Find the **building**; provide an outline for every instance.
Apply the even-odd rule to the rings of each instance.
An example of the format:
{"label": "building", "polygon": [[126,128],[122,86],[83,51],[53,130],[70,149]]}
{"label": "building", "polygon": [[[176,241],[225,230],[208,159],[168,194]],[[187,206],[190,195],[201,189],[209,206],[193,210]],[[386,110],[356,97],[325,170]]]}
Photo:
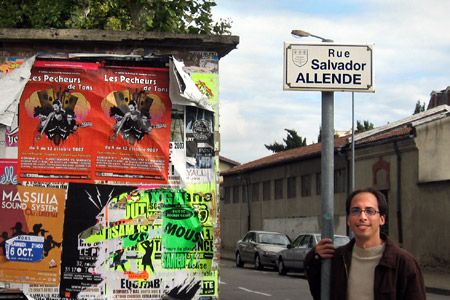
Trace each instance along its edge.
{"label": "building", "polygon": [[219,158],[219,168],[220,172],[233,168],[240,165],[240,163],[236,161],[230,159],[221,155]]}
{"label": "building", "polygon": [[[450,106],[441,105],[423,112],[360,134],[355,135],[355,188],[373,187],[382,191],[387,197],[389,210],[386,224],[383,229],[400,245],[415,255],[424,266],[437,266],[449,268],[450,262],[450,220],[447,215],[450,208],[450,158],[448,154],[450,150]],[[286,233],[292,238],[303,232],[321,232],[321,144],[313,144],[307,146],[278,153],[247,163],[221,173],[224,178],[224,191],[221,209],[221,228],[222,248],[233,250],[236,242],[250,229],[273,230]],[[334,139],[334,183],[335,233],[340,234],[349,233],[346,224],[345,200],[350,190],[352,152],[351,147],[351,135]]]}
{"label": "building", "polygon": [[[230,169],[240,165],[240,163],[230,159],[223,156],[220,156],[219,159],[219,173]],[[220,185],[224,184],[223,183],[223,178],[221,175],[219,179]],[[222,195],[223,193],[222,188],[221,187],[220,192]]]}

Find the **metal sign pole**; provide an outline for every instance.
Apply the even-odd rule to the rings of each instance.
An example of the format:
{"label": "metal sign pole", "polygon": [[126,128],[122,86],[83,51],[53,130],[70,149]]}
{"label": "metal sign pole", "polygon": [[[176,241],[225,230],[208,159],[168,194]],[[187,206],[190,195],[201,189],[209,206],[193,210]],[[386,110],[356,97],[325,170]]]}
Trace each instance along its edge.
{"label": "metal sign pole", "polygon": [[[322,128],[321,187],[322,206],[321,231],[322,238],[329,238],[333,240],[334,234],[334,95],[334,91],[342,91],[375,92],[372,63],[373,57],[373,45],[368,44],[362,45],[355,45],[335,44],[333,40],[314,35],[302,30],[292,30],[292,35],[300,37],[314,37],[320,39],[327,44],[310,44],[284,43],[283,90],[322,91]],[[321,300],[329,300],[330,295],[331,271],[331,259],[323,259],[321,267]],[[354,153],[352,153],[352,168],[354,167]],[[352,191],[354,187],[354,179],[352,178]],[[354,173],[352,169],[352,177]]]}
{"label": "metal sign pole", "polygon": [[[333,239],[334,235],[334,92],[322,92],[322,139],[321,180],[322,214],[322,230],[321,232],[322,238],[329,238]],[[331,270],[331,259],[323,259],[321,267],[321,300],[329,300],[330,296]]]}
{"label": "metal sign pole", "polygon": [[351,191],[352,193],[355,189],[355,148],[354,135],[355,131],[354,124],[355,124],[354,117],[354,92],[352,92],[352,136],[351,155],[352,155],[351,162],[351,187]]}
{"label": "metal sign pole", "polygon": [[[351,155],[351,192],[355,191],[355,144],[354,137],[355,133],[354,108],[354,92],[352,92],[352,134]],[[348,225],[348,229],[349,237],[352,238],[354,237],[354,234],[351,228]]]}

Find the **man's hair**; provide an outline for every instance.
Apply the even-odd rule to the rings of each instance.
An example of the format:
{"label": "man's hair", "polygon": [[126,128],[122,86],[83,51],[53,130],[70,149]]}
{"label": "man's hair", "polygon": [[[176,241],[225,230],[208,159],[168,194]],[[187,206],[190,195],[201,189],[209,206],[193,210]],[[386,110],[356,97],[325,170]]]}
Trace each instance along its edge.
{"label": "man's hair", "polygon": [[352,199],[358,194],[361,193],[370,193],[374,195],[376,197],[378,205],[378,208],[380,216],[382,216],[386,215],[387,211],[387,202],[385,197],[384,194],[374,188],[368,187],[368,188],[356,190],[351,193],[347,198],[346,203],[346,212],[348,217],[350,209]]}

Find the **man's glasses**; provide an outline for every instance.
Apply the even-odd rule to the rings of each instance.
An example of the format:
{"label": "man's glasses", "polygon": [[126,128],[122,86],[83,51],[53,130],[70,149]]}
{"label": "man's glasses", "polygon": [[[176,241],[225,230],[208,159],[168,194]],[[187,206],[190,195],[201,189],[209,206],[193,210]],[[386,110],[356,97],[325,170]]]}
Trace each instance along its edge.
{"label": "man's glasses", "polygon": [[376,209],[372,207],[368,207],[364,209],[360,209],[359,207],[354,207],[350,209],[350,215],[353,216],[358,216],[364,211],[366,215],[373,216],[378,213],[380,212],[378,211],[376,211]]}

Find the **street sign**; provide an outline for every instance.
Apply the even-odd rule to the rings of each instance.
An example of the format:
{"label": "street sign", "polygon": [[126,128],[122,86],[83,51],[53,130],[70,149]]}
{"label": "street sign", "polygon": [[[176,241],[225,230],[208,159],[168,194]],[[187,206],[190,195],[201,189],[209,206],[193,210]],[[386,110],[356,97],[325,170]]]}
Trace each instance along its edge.
{"label": "street sign", "polygon": [[283,86],[283,90],[330,91],[375,92],[374,86],[373,63],[373,45],[369,44],[359,45],[350,45],[329,43],[311,44],[299,44],[284,42]]}

